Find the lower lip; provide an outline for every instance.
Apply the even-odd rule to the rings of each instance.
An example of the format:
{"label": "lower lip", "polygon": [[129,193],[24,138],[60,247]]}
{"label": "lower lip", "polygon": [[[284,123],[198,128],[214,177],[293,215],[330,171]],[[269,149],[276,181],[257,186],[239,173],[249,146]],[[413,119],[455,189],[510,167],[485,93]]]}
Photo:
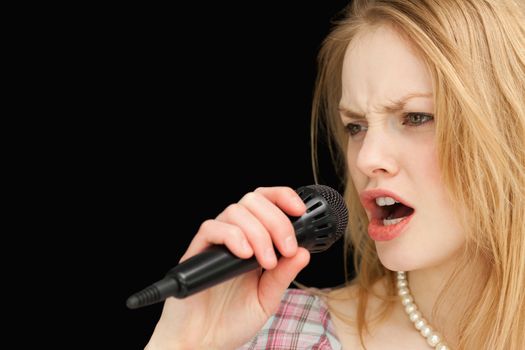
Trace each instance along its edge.
{"label": "lower lip", "polygon": [[401,235],[412,218],[414,214],[412,214],[396,224],[385,226],[382,219],[372,219],[368,226],[368,233],[371,238],[375,241],[387,241],[392,240],[396,238]]}

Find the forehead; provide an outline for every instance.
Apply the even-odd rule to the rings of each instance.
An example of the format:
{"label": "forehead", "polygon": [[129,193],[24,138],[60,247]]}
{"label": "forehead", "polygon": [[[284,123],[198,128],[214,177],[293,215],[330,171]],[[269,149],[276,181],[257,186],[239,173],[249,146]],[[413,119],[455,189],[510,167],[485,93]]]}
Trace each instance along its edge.
{"label": "forehead", "polygon": [[363,110],[368,106],[411,93],[425,91],[432,91],[432,84],[430,75],[427,67],[411,44],[390,26],[380,26],[359,33],[350,44],[346,51],[343,63],[342,80],[342,104],[349,105]]}

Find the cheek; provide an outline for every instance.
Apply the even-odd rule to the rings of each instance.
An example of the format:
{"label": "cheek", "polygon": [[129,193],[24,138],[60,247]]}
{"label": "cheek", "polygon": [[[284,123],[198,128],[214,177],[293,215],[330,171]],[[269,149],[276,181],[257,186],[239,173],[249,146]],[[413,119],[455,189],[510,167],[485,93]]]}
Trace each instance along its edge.
{"label": "cheek", "polygon": [[362,172],[358,170],[357,165],[358,150],[349,147],[347,150],[346,158],[349,174],[352,181],[357,190],[363,189],[366,185],[367,178]]}
{"label": "cheek", "polygon": [[418,169],[417,173],[421,174],[420,178],[425,185],[429,189],[435,189],[440,192],[444,192],[444,187],[442,182],[441,171],[439,167],[437,152],[434,142],[428,142],[425,146],[420,148],[422,153],[417,157],[412,158],[416,164],[415,165]]}
{"label": "cheek", "polygon": [[415,185],[418,189],[418,193],[422,194],[421,203],[428,203],[428,210],[426,214],[433,222],[438,221],[450,228],[449,232],[453,235],[457,234],[459,227],[459,221],[455,212],[452,199],[449,197],[448,192],[442,180],[441,171],[439,167],[436,149],[432,146],[427,149],[424,155],[418,158],[419,164],[413,164],[417,169],[419,181],[415,182]]}

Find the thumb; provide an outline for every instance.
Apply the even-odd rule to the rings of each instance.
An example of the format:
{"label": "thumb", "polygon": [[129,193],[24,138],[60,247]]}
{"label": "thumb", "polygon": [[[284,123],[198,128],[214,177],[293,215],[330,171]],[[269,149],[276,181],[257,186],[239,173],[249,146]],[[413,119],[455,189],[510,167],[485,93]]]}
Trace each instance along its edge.
{"label": "thumb", "polygon": [[304,248],[299,247],[296,255],[292,257],[281,257],[278,264],[274,269],[265,271],[260,278],[258,291],[259,303],[269,318],[277,309],[282,297],[286,290],[297,275],[310,261],[310,252]]}

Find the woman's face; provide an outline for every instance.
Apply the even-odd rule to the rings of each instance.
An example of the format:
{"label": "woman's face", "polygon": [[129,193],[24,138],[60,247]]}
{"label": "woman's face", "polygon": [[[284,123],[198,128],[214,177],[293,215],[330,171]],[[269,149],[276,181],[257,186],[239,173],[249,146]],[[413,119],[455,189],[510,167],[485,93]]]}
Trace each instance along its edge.
{"label": "woman's face", "polygon": [[382,26],[371,31],[362,33],[349,45],[344,58],[342,77],[342,97],[340,103],[340,114],[348,134],[347,160],[351,176],[370,220],[368,233],[375,242],[379,257],[384,266],[391,270],[413,270],[438,266],[451,258],[464,243],[465,238],[441,179],[436,152],[432,82],[426,66],[407,42],[388,26]]}

